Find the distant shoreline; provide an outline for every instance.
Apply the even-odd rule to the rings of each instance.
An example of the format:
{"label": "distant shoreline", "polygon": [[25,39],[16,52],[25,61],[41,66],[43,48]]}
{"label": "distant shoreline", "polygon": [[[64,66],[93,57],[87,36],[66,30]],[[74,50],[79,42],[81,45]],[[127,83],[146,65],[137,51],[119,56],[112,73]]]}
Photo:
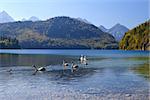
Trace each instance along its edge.
{"label": "distant shoreline", "polygon": [[83,50],[81,49],[94,50],[119,50],[119,48],[79,48],[75,47],[75,48],[72,47],[68,48],[70,47],[64,48],[63,48],[59,47],[61,48],[57,47],[56,48],[54,47],[50,48],[0,48],[1,49],[44,49],[42,50],[47,49],[61,49],[59,50],[66,49],[73,49],[77,50],[75,49]]}
{"label": "distant shoreline", "polygon": [[21,49],[15,48],[2,48],[4,49],[0,48],[0,50],[110,50],[123,51],[150,51],[150,50],[130,50],[116,49],[97,49],[83,48],[25,48]]}

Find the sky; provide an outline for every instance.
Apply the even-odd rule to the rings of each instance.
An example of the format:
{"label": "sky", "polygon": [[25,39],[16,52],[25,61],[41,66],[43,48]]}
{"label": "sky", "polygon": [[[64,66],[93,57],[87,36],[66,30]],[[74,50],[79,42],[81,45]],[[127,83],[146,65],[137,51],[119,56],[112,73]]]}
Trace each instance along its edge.
{"label": "sky", "polygon": [[81,17],[80,18],[86,19],[91,23],[97,26],[103,25],[107,28],[111,28],[114,25],[118,23],[122,24],[131,29],[132,28],[144,22],[149,19],[149,12],[150,8],[149,7],[150,3],[149,0],[0,0],[0,11],[5,11],[16,20],[20,20],[24,18],[28,19],[29,17],[34,16],[35,16],[43,20],[58,16],[67,16],[75,18]]}

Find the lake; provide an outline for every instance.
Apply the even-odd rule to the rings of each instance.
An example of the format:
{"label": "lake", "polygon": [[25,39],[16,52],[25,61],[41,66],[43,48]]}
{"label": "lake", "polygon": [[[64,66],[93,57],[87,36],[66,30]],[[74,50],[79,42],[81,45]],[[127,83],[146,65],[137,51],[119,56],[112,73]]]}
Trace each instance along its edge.
{"label": "lake", "polygon": [[[147,74],[142,70],[135,70],[136,68],[140,68],[143,66],[149,68],[149,51],[133,51],[111,50],[56,50],[0,50],[0,100],[102,100],[147,100],[150,98],[149,93],[149,89],[150,82],[149,77],[149,73]],[[87,61],[88,65],[81,64],[79,61],[80,54],[86,55],[88,60]],[[44,72],[36,72],[32,65],[40,66],[44,66],[47,70]],[[74,72],[71,71],[71,62],[73,62],[80,67]],[[63,60],[67,61],[70,65],[65,69],[63,68],[62,63]]]}

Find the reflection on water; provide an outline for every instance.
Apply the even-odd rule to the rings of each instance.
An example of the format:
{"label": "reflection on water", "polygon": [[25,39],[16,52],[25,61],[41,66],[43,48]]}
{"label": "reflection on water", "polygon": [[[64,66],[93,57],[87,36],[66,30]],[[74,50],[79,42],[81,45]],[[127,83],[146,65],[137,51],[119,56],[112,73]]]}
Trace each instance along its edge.
{"label": "reflection on water", "polygon": [[73,61],[79,60],[77,59],[68,57],[59,55],[60,56],[56,55],[27,55],[11,54],[0,54],[0,64],[1,62],[0,66],[29,66],[34,65],[45,66],[57,64],[62,64],[62,62],[64,59],[70,62]]}
{"label": "reflection on water", "polygon": [[[78,54],[72,55],[69,51],[63,55],[64,50],[61,55],[57,54],[0,54],[0,100],[7,100],[22,99],[27,100],[32,99],[37,100],[50,99],[63,100],[61,99],[67,100],[65,99],[71,100],[88,99],[97,100],[102,99],[107,100],[112,98],[116,99],[125,100],[125,99],[148,100],[149,96],[149,81],[144,79],[141,75],[146,75],[139,73],[144,71],[140,69],[140,72],[135,73],[131,68],[137,68],[141,65],[145,64],[148,65],[148,56],[145,56],[146,54],[142,52],[139,55],[139,51],[137,52],[139,56],[135,56],[136,52],[127,54],[129,56],[122,56],[118,57],[119,53],[114,57],[115,53],[112,57],[105,55],[107,56],[91,56],[94,54],[100,55],[101,51],[97,52],[93,51],[87,51],[87,53],[92,52],[88,57],[88,66],[82,64],[78,61],[80,54],[78,49]],[[35,74],[35,69],[30,66],[34,64],[40,66],[47,66],[44,68],[48,69],[44,72],[36,72]],[[71,63],[73,61],[80,66],[75,72],[71,72]],[[69,65],[65,71],[62,65],[63,60],[69,61]],[[110,53],[114,51],[109,51],[108,55],[112,55]],[[13,71],[8,71],[11,69]],[[132,94],[128,96],[125,95]]]}
{"label": "reflection on water", "polygon": [[145,78],[150,80],[150,76],[149,63],[144,63],[144,64],[136,66],[137,67],[132,68],[132,70],[141,76],[143,76]]}

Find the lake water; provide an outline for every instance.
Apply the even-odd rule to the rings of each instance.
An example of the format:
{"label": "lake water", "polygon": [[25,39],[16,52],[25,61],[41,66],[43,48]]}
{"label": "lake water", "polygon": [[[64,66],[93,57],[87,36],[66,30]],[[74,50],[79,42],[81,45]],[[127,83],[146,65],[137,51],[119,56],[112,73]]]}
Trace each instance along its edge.
{"label": "lake water", "polygon": [[[132,51],[110,50],[0,50],[0,100],[147,100],[150,98],[149,94],[149,90],[150,80],[141,73],[139,73],[131,69],[147,64],[149,66],[149,51]],[[74,72],[71,71],[70,65],[64,70],[62,63],[63,59],[70,63],[73,62],[79,65],[79,68]],[[81,64],[79,61],[80,54],[86,55],[88,59],[88,65]],[[40,66],[44,66],[47,70],[44,72],[36,72],[32,66],[33,65]],[[10,68],[13,71],[9,72]]]}

